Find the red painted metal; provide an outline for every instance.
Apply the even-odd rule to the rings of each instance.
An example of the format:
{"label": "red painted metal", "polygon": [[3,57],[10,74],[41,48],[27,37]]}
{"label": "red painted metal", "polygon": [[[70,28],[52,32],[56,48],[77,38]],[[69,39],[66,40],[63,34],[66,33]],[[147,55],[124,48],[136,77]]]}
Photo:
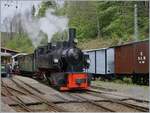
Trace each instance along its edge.
{"label": "red painted metal", "polygon": [[134,72],[137,73],[149,73],[149,45],[148,41],[146,42],[136,43],[134,46],[134,50],[135,48],[134,53],[135,57],[134,58],[134,63],[135,61],[134,68]]}
{"label": "red painted metal", "polygon": [[116,46],[115,49],[115,73],[118,74],[131,74],[135,73],[140,74],[140,73],[144,74],[148,74],[149,72],[149,41],[147,40],[148,41],[144,41],[132,43],[124,45]]}
{"label": "red painted metal", "polygon": [[133,72],[133,59],[132,61],[133,56],[133,52],[132,45],[128,45],[124,46],[120,46],[115,48],[115,71],[117,74],[126,73],[124,74],[129,74]]}
{"label": "red painted metal", "polygon": [[[88,81],[87,78],[88,80],[88,75],[85,73],[70,73],[68,76],[68,82],[66,87],[64,87],[64,86],[59,89],[62,91],[68,90],[79,89],[88,89],[89,87]],[[79,80],[86,80],[84,82],[78,83],[77,84],[77,80],[81,79]]]}

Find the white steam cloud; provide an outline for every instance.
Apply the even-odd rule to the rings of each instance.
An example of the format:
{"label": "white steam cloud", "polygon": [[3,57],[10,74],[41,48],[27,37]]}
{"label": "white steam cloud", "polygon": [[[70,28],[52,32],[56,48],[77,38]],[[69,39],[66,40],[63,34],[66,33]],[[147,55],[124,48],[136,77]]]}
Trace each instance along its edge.
{"label": "white steam cloud", "polygon": [[34,46],[37,47],[40,43],[43,37],[43,36],[42,32],[46,34],[47,34],[48,38],[48,42],[50,42],[53,35],[58,32],[62,32],[66,29],[68,28],[68,18],[63,16],[57,16],[53,14],[54,10],[52,9],[48,9],[46,12],[45,17],[40,18],[36,18],[32,17],[31,12],[32,11],[27,11],[27,12],[23,14],[22,19],[23,20],[22,23],[24,30],[28,33],[29,37],[31,40]]}
{"label": "white steam cloud", "polygon": [[61,17],[56,16],[52,14],[54,11],[53,9],[50,9],[46,11],[46,15],[45,17],[40,19],[39,21],[40,25],[40,29],[45,33],[48,35],[48,41],[50,42],[52,37],[54,34],[54,33],[58,32],[62,32],[66,29],[68,28],[68,19],[65,17],[59,16]]}

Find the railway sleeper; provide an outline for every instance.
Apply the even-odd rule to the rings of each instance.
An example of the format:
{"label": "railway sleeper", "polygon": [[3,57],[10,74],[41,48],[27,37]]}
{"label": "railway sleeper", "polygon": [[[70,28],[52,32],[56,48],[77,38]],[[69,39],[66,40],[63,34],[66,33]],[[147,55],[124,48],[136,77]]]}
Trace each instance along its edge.
{"label": "railway sleeper", "polygon": [[[128,103],[124,102],[123,102],[119,99],[113,99],[109,97],[103,96],[105,95],[95,94],[101,96],[102,98],[106,98],[107,99],[111,102],[121,104],[128,107],[138,110],[142,112],[148,112],[149,110],[149,108],[141,106]],[[90,91],[89,93],[91,94]]]}
{"label": "railway sleeper", "polygon": [[31,91],[27,89],[30,88],[32,89],[34,90],[36,89],[33,89],[34,88],[29,85],[25,85],[27,84],[22,81],[18,79],[18,81],[17,81],[13,79],[11,79],[18,87],[22,88],[31,94],[30,95],[30,96],[35,98],[41,101],[43,101],[43,103],[44,103],[51,107],[56,111],[60,112],[64,112],[68,111],[63,108],[58,107],[58,106],[51,102],[46,100],[41,94],[38,93],[40,92],[34,93],[36,92],[31,92]]}
{"label": "railway sleeper", "polygon": [[82,98],[83,99],[87,102],[94,105],[106,110],[110,112],[117,112],[113,110],[99,104],[98,104],[94,101],[88,99],[76,94],[76,96],[75,96],[71,94],[70,95],[76,98],[79,97],[77,98]]}

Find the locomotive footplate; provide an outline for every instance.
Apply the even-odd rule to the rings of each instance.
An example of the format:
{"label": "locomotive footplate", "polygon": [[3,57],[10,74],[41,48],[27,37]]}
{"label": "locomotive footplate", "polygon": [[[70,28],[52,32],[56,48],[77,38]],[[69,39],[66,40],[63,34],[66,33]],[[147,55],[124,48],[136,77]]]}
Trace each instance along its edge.
{"label": "locomotive footplate", "polygon": [[86,73],[68,73],[67,82],[66,86],[60,87],[60,90],[65,91],[65,90],[80,89],[86,89],[84,90],[88,89],[90,84],[89,85],[88,78],[88,74]]}

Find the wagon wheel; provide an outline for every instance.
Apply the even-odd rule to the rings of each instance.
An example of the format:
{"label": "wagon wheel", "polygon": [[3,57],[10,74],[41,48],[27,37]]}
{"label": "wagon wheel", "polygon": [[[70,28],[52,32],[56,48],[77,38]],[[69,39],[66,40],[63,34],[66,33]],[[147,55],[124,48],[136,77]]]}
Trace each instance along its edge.
{"label": "wagon wheel", "polygon": [[133,75],[132,77],[132,81],[134,84],[137,83],[137,79],[136,75]]}
{"label": "wagon wheel", "polygon": [[149,75],[144,75],[143,77],[143,81],[144,85],[149,85]]}

